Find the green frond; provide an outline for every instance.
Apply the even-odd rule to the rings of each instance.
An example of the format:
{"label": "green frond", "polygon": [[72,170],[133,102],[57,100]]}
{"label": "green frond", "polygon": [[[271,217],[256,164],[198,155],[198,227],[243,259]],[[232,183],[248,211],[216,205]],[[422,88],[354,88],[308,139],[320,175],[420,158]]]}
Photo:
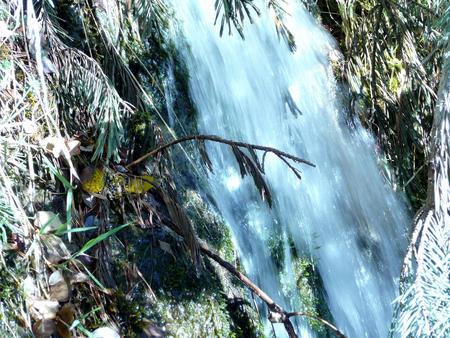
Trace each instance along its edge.
{"label": "green frond", "polygon": [[164,29],[168,24],[169,10],[164,1],[160,0],[140,0],[136,1],[133,1],[134,18],[138,23],[143,38],[147,37],[154,29],[161,34]]}
{"label": "green frond", "polygon": [[422,228],[423,232],[418,247],[416,262],[410,262],[410,273],[407,277],[408,287],[396,301],[398,311],[395,321],[395,330],[403,337],[447,337],[450,333],[450,287],[448,279],[450,272],[450,226],[448,217],[443,214],[436,214],[432,210],[418,226]]}
{"label": "green frond", "polygon": [[122,141],[123,133],[122,121],[133,112],[130,105],[121,98],[109,79],[104,73],[97,61],[78,50],[69,48],[60,48],[57,53],[53,54],[56,58],[55,62],[59,72],[58,87],[57,91],[58,101],[61,105],[65,121],[70,127],[72,132],[76,132],[80,126],[95,130],[96,148],[93,156],[94,160],[100,158],[105,155],[107,160],[111,158],[118,159],[118,151]]}
{"label": "green frond", "polygon": [[246,18],[248,19],[250,23],[253,23],[252,12],[260,16],[260,11],[256,5],[255,5],[253,0],[215,0],[215,7],[216,12],[215,25],[220,17],[220,35],[222,37],[225,26],[229,27],[228,28],[228,34],[232,34],[232,27],[234,27],[242,38],[244,38],[243,29],[243,25]]}

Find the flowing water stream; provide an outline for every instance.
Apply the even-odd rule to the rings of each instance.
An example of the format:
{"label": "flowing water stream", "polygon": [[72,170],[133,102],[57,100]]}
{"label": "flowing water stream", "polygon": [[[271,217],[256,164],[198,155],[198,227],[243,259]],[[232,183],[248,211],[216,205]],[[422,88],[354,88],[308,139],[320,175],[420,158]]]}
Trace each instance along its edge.
{"label": "flowing water stream", "polygon": [[[298,46],[293,54],[283,41],[278,39],[273,20],[263,4],[259,4],[262,14],[252,26],[247,20],[244,31],[245,41],[235,31],[233,36],[219,36],[219,27],[214,25],[214,0],[184,0],[174,2],[175,13],[179,21],[175,40],[189,71],[190,94],[198,113],[198,128],[201,133],[218,135],[225,138],[275,147],[313,162],[317,167],[300,166],[303,180],[298,180],[281,161],[268,155],[266,159],[266,178],[274,198],[274,206],[270,210],[259,195],[250,178],[241,178],[232,152],[225,146],[209,145],[208,150],[215,169],[209,180],[211,193],[221,213],[230,227],[246,272],[258,285],[288,310],[302,310],[301,300],[296,289],[291,244],[295,246],[296,252],[313,261],[323,283],[324,295],[335,324],[350,337],[387,337],[405,240],[405,229],[408,219],[403,205],[386,182],[378,165],[372,138],[359,126],[349,127],[345,120],[336,85],[332,77],[329,56],[335,49],[335,42],[296,0],[287,1],[285,8],[291,15],[285,18]],[[272,258],[269,250],[275,237],[282,245],[283,267],[279,268]],[[301,337],[317,336],[303,319],[298,319],[295,324]],[[282,325],[275,325],[278,337],[285,335]],[[293,109],[292,99],[301,112]]]}

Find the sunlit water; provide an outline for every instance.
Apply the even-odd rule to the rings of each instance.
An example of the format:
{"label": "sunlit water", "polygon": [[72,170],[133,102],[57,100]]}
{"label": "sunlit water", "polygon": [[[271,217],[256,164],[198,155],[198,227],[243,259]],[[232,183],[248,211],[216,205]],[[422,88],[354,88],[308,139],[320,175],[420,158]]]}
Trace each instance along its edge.
{"label": "sunlit water", "polygon": [[[198,112],[198,129],[202,133],[219,135],[226,138],[275,147],[316,163],[316,168],[301,166],[302,180],[298,180],[281,161],[269,154],[266,159],[266,178],[274,197],[274,207],[270,210],[258,194],[250,178],[241,179],[233,154],[226,146],[208,146],[215,171],[209,178],[211,193],[220,211],[231,228],[246,272],[250,277],[287,310],[303,310],[296,292],[291,253],[287,243],[290,236],[298,253],[313,260],[323,282],[326,300],[336,325],[350,337],[387,337],[405,238],[404,230],[408,220],[404,208],[382,177],[377,161],[372,140],[360,127],[349,128],[344,120],[329,62],[329,54],[335,47],[334,41],[296,1],[288,1],[286,8],[291,15],[285,18],[298,46],[296,53],[291,53],[285,43],[278,39],[273,20],[261,4],[262,14],[253,25],[246,23],[244,42],[235,31],[233,36],[219,36],[219,27],[214,25],[214,0],[184,0],[174,2],[175,13],[181,24],[174,28],[177,45],[188,67],[190,94]],[[284,258],[283,271],[279,271],[270,255],[268,244],[276,233],[283,244]],[[315,337],[314,333],[303,320],[296,320],[296,327],[301,337]],[[297,116],[289,111],[286,99],[290,95],[303,114]],[[278,338],[287,334],[279,323],[276,328]],[[267,324],[267,335],[272,329]]]}

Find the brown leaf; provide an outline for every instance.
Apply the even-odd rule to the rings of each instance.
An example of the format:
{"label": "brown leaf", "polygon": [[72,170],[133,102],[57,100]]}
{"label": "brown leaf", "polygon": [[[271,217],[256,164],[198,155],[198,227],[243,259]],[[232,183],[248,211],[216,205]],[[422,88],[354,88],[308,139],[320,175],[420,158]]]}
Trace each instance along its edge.
{"label": "brown leaf", "polygon": [[[263,166],[259,162],[257,157],[253,160],[236,146],[232,146],[232,150],[240,169],[241,176],[249,175],[252,176],[254,183],[256,187],[260,193],[261,196],[268,204],[270,208],[272,205],[272,199],[271,194],[267,185],[263,177]],[[255,153],[252,157],[256,157]],[[254,161],[258,161],[255,163]]]}
{"label": "brown leaf", "polygon": [[56,264],[71,257],[70,253],[66,246],[60,237],[58,237],[52,234],[41,236],[42,242],[44,246],[45,258],[52,264]]}
{"label": "brown leaf", "polygon": [[179,231],[184,239],[184,242],[192,259],[194,263],[198,266],[200,261],[199,252],[199,247],[196,234],[194,229],[188,217],[178,203],[176,202],[174,192],[172,197],[168,193],[161,189],[159,189],[162,198],[166,206],[171,219],[179,227]]}
{"label": "brown leaf", "polygon": [[166,337],[166,333],[159,327],[155,325],[152,321],[144,319],[143,321],[145,324],[142,334],[143,334],[143,337],[150,338],[159,338]]}
{"label": "brown leaf", "polygon": [[72,336],[69,330],[70,325],[72,324],[75,319],[75,313],[76,313],[74,305],[70,303],[66,303],[60,310],[57,315],[58,320],[56,323],[56,328],[59,335],[63,338],[71,338]]}
{"label": "brown leaf", "polygon": [[212,163],[207,152],[204,141],[203,140],[199,140],[201,141],[198,141],[198,147],[201,158],[204,163],[208,169],[209,171],[213,173],[213,170]]}
{"label": "brown leaf", "polygon": [[30,304],[30,312],[33,318],[37,320],[54,319],[56,318],[56,315],[60,307],[59,302],[55,301],[47,300],[31,300],[29,304]]}
{"label": "brown leaf", "polygon": [[33,334],[38,338],[47,338],[52,336],[56,331],[56,326],[54,320],[50,319],[45,319],[43,320],[38,320],[33,326]]}
{"label": "brown leaf", "polygon": [[49,283],[50,289],[50,299],[59,301],[60,302],[65,302],[69,300],[71,290],[63,275],[60,271],[55,271],[50,275],[48,283]]}

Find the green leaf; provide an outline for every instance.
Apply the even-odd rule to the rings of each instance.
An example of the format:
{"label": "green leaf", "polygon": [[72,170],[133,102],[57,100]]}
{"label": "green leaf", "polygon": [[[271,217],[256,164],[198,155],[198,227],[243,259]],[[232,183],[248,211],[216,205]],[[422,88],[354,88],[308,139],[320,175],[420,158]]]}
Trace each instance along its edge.
{"label": "green leaf", "polygon": [[56,235],[61,235],[65,234],[74,233],[85,232],[97,229],[99,227],[95,226],[91,226],[93,227],[74,228],[68,229],[64,228],[56,232]]}
{"label": "green leaf", "polygon": [[79,252],[75,254],[72,258],[74,258],[84,253],[96,245],[100,242],[108,238],[119,231],[129,226],[130,224],[128,223],[123,225],[122,225],[112,229],[105,233],[101,234],[95,238],[94,238],[90,240],[81,248]]}
{"label": "green leaf", "polygon": [[49,168],[50,172],[56,176],[63,184],[66,189],[70,189],[74,190],[75,188],[59,171],[46,157],[43,157],[43,161],[48,168]]}

